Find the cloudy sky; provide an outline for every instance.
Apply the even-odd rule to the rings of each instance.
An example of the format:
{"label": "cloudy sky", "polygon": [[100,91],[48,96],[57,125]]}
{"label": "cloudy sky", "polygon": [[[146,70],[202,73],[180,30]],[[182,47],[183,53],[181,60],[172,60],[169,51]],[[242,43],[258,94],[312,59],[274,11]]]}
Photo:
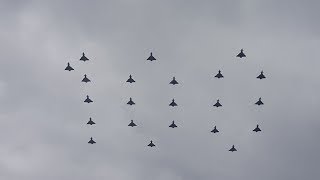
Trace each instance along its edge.
{"label": "cloudy sky", "polygon": [[[36,1],[2,0],[0,4],[0,38],[1,42],[0,81],[0,179],[11,180],[74,180],[99,180],[103,179],[132,180],[150,179],[159,180],[200,180],[219,179],[224,180],[316,179],[320,177],[319,113],[320,95],[318,50],[320,41],[319,1],[277,0],[199,1],[165,0],[159,1],[141,0],[87,1]],[[240,59],[235,57],[242,47],[248,58]],[[180,84],[173,87],[168,84],[174,75]],[[133,108],[125,105],[131,96],[136,103]],[[83,51],[90,60],[86,62],[78,61]],[[171,109],[168,105],[174,97],[179,106]],[[225,78],[220,79],[213,78],[220,68]],[[80,83],[85,73],[93,82]],[[262,69],[267,78],[263,80],[256,79]],[[224,107],[216,108],[212,106],[218,98]],[[75,70],[70,72],[64,70],[68,61]],[[131,84],[125,82],[131,73],[136,82]],[[88,105],[83,102],[87,94],[94,102]],[[252,131],[258,123],[263,131],[257,134]],[[157,61],[145,61],[152,51]],[[92,126],[85,125],[90,117],[97,123]],[[179,128],[172,129],[168,127],[174,119]],[[127,126],[132,118],[138,126],[133,128]],[[265,106],[254,105],[260,96]],[[216,134],[210,133],[215,125],[221,132]],[[150,140],[154,141],[156,148],[146,147]],[[238,151],[232,153],[228,151],[234,143]],[[87,144],[91,136],[97,143],[93,145]]]}

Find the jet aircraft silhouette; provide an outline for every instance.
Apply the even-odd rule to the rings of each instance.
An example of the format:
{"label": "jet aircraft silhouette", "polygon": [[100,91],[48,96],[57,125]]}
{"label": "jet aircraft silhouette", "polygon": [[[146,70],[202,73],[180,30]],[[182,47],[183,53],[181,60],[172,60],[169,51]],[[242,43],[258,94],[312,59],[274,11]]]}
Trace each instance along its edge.
{"label": "jet aircraft silhouette", "polygon": [[261,128],[260,130],[259,125],[257,125],[255,129],[253,131],[257,132],[261,131]]}
{"label": "jet aircraft silhouette", "polygon": [[85,55],[85,53],[82,53],[82,58],[81,56],[80,61],[84,61],[84,62],[89,60]]}
{"label": "jet aircraft silhouette", "polygon": [[91,138],[93,137],[91,137],[88,143],[91,144],[97,143]]}
{"label": "jet aircraft silhouette", "polygon": [[153,57],[152,52],[151,51],[149,58],[148,56],[147,60],[153,61],[157,59]]}
{"label": "jet aircraft silhouette", "polygon": [[86,82],[91,82],[91,80],[87,78],[87,75],[85,73],[83,80],[82,78],[82,82],[88,83]]}
{"label": "jet aircraft silhouette", "polygon": [[234,147],[234,144],[231,149],[229,151],[233,152],[238,150]]}
{"label": "jet aircraft silhouette", "polygon": [[219,101],[219,98],[217,101],[213,106],[218,107],[222,106]]}
{"label": "jet aircraft silhouette", "polygon": [[259,76],[257,76],[258,79],[262,79],[266,78],[263,73],[263,72],[262,70]]}
{"label": "jet aircraft silhouette", "polygon": [[175,102],[175,100],[173,98],[172,101],[169,105],[170,106],[175,107],[173,106],[178,106]]}
{"label": "jet aircraft silhouette", "polygon": [[261,96],[259,99],[255,104],[260,106],[261,105],[265,104],[261,101]]}
{"label": "jet aircraft silhouette", "polygon": [[172,123],[169,127],[174,128],[176,128],[177,127],[175,123],[174,122],[173,120]]}
{"label": "jet aircraft silhouette", "polygon": [[92,121],[91,117],[90,117],[88,122],[86,123],[90,125],[96,124],[96,123]]}
{"label": "jet aircraft silhouette", "polygon": [[237,57],[242,58],[242,57],[246,57],[247,56],[243,53],[243,49],[241,49],[241,51],[237,56]]}
{"label": "jet aircraft silhouette", "polygon": [[126,82],[132,83],[136,81],[132,79],[132,75],[129,75],[129,78]]}
{"label": "jet aircraft silhouette", "polygon": [[89,103],[93,102],[89,97],[87,94],[85,101],[83,101]]}
{"label": "jet aircraft silhouette", "polygon": [[129,105],[135,105],[134,101],[133,103],[131,96],[130,99],[127,103]]}
{"label": "jet aircraft silhouette", "polygon": [[179,84],[175,79],[175,77],[173,77],[172,81],[168,84],[170,84],[174,85]]}
{"label": "jet aircraft silhouette", "polygon": [[67,64],[67,68],[66,66],[65,70],[70,71],[74,70],[70,65],[69,61]]}
{"label": "jet aircraft silhouette", "polygon": [[133,126],[137,126],[133,121],[132,119],[128,126],[135,127]]}
{"label": "jet aircraft silhouette", "polygon": [[154,147],[155,146],[152,140],[151,140],[149,144],[147,145],[150,147]]}
{"label": "jet aircraft silhouette", "polygon": [[223,78],[225,76],[222,75],[220,70],[219,70],[217,75],[214,76],[217,78]]}
{"label": "jet aircraft silhouette", "polygon": [[215,125],[214,128],[211,132],[216,133],[218,133],[219,132],[216,127]]}

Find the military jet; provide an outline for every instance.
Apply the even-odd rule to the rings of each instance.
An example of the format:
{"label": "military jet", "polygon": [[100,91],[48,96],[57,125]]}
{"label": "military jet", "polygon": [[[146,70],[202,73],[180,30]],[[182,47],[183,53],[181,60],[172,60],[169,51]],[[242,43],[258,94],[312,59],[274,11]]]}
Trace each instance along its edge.
{"label": "military jet", "polygon": [[242,57],[246,57],[247,56],[243,53],[243,49],[241,49],[241,51],[237,56],[237,57],[242,58]]}
{"label": "military jet", "polygon": [[67,68],[66,66],[65,70],[70,71],[74,70],[70,65],[69,61],[67,64]]}
{"label": "military jet", "polygon": [[169,105],[170,106],[175,107],[173,106],[178,106],[175,102],[175,100],[173,98],[172,101]]}
{"label": "military jet", "polygon": [[259,125],[257,125],[255,129],[253,131],[257,132],[261,131],[261,128],[260,130]]}
{"label": "military jet", "polygon": [[132,79],[132,75],[129,75],[129,78],[126,82],[132,83],[136,81]]}
{"label": "military jet", "polygon": [[255,104],[260,106],[261,105],[265,104],[261,101],[261,96],[259,99]]}
{"label": "military jet", "polygon": [[96,124],[96,123],[92,121],[91,117],[90,117],[88,122],[86,123],[90,125]]}
{"label": "military jet", "polygon": [[89,103],[93,102],[89,97],[87,94],[85,101],[83,101]]}
{"label": "military jet", "polygon": [[234,144],[231,149],[229,151],[233,152],[238,150],[234,147]]}
{"label": "military jet", "polygon": [[127,103],[129,105],[135,105],[134,101],[133,103],[131,96],[130,99]]}
{"label": "military jet", "polygon": [[89,142],[87,143],[91,144],[95,144],[96,142],[91,138],[93,137],[91,137]]}
{"label": "military jet", "polygon": [[216,133],[218,133],[219,132],[216,127],[215,125],[214,128],[211,132]]}
{"label": "military jet", "polygon": [[128,126],[135,127],[133,126],[137,126],[133,121],[132,119],[130,123]]}
{"label": "military jet", "polygon": [[263,73],[263,71],[260,72],[262,73],[258,76],[257,77],[258,79],[262,79],[266,78]]}
{"label": "military jet", "polygon": [[174,122],[173,120],[172,123],[169,127],[174,128],[176,128],[177,127],[175,123]]}
{"label": "military jet", "polygon": [[218,107],[222,106],[219,101],[219,98],[217,101],[213,106]]}
{"label": "military jet", "polygon": [[149,58],[148,56],[147,60],[152,61],[156,60],[157,59],[153,57],[152,53],[151,51]]}
{"label": "military jet", "polygon": [[150,147],[154,147],[155,145],[154,146],[152,139],[148,145]]}
{"label": "military jet", "polygon": [[223,78],[225,76],[222,75],[220,70],[219,70],[217,75],[214,76],[219,79],[219,78]]}
{"label": "military jet", "polygon": [[83,80],[82,78],[82,82],[88,83],[86,82],[91,82],[91,80],[87,78],[87,75],[85,73]]}
{"label": "military jet", "polygon": [[82,53],[82,58],[81,56],[80,61],[84,61],[84,62],[89,60],[85,55],[85,53]]}
{"label": "military jet", "polygon": [[179,84],[175,79],[175,77],[173,77],[172,81],[168,84],[170,84],[174,85]]}

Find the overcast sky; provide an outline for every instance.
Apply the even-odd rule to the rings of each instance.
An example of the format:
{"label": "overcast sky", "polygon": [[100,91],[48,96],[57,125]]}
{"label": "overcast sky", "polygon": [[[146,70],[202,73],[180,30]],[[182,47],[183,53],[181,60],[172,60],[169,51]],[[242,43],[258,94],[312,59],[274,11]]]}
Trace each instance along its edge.
{"label": "overcast sky", "polygon": [[[31,1],[5,0],[0,2],[0,49],[1,54],[0,69],[0,179],[9,180],[99,180],[104,179],[127,180],[175,180],[216,179],[225,180],[320,179],[319,109],[320,105],[319,60],[318,56],[320,40],[319,1],[278,0],[206,1],[151,0],[77,1]],[[235,57],[242,47],[248,58],[239,59]],[[180,84],[175,87],[168,85],[174,75]],[[137,105],[131,107],[125,105],[131,96]],[[90,60],[86,62],[79,61],[83,51]],[[151,51],[157,60],[152,62],[146,61]],[[267,78],[263,80],[256,79],[262,69]],[[68,61],[75,70],[70,72],[64,70]],[[136,82],[131,84],[125,82],[131,73]],[[260,96],[265,104],[259,107],[254,104]],[[179,106],[174,108],[168,106],[173,97]],[[88,104],[83,102],[87,94],[95,102]],[[88,75],[91,83],[81,83],[84,74]],[[220,68],[224,79],[213,78]],[[168,127],[174,119],[179,128],[172,129]],[[257,133],[252,131],[258,123],[263,132]],[[222,108],[212,107],[218,98],[221,102]],[[132,118],[138,126],[133,128],[127,126]],[[233,153],[228,151],[234,143],[238,151]],[[86,125],[90,116],[96,125]],[[215,125],[220,132],[215,134],[210,132]],[[87,143],[91,136],[97,143],[93,145]],[[152,139],[156,147],[146,147]]]}

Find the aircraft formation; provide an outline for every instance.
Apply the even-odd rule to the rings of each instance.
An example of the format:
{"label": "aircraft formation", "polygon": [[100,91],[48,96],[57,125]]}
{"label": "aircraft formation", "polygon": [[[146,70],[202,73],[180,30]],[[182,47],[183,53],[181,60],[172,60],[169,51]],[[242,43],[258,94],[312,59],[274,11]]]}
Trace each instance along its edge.
{"label": "aircraft formation", "polygon": [[[241,49],[239,53],[235,57],[241,58],[245,58],[246,56],[243,49]],[[219,99],[217,99],[215,104],[214,102],[213,106],[217,108],[223,107]],[[81,82],[87,83],[92,81],[88,78],[87,74],[84,74],[84,76]],[[126,82],[131,84],[136,82],[133,78],[131,74],[130,73],[129,77]],[[220,69],[218,72],[214,77],[219,79],[224,77]],[[256,78],[261,80],[266,78],[263,71],[261,71],[259,75]],[[169,84],[173,85],[177,85],[179,84],[175,77],[173,77]],[[170,101],[169,106],[174,107],[178,106],[178,105],[173,97],[171,103]],[[66,69],[64,70],[69,71],[74,71],[74,69],[70,64],[68,61]],[[79,60],[85,62],[90,60],[85,56],[85,53],[82,53],[82,57]],[[263,101],[262,103],[262,98],[260,97],[256,103],[253,103],[258,106],[264,105]],[[156,61],[156,59],[151,52],[149,58],[148,56],[147,61]],[[93,101],[94,100],[90,99],[89,95],[87,95],[85,100],[83,101],[86,103],[92,103]],[[135,105],[135,103],[132,99],[132,97],[130,97],[128,103],[127,101],[127,105],[131,106]],[[209,131],[215,134],[221,132],[216,128],[218,127],[214,126],[213,130]],[[168,127],[173,129],[178,127],[175,123],[175,121],[171,121],[173,122]],[[133,121],[132,119],[128,125],[128,126],[133,128],[137,126]],[[91,126],[97,123],[93,122],[92,118],[90,117],[88,122],[86,123]],[[257,124],[255,128],[252,130],[255,132],[260,132],[261,130],[258,124]],[[146,146],[150,147],[154,147],[156,146],[152,140],[151,140],[149,144]],[[96,143],[91,136],[88,142],[90,144],[94,144]],[[237,150],[233,144],[232,147],[228,150],[231,152],[237,151]]]}
{"label": "aircraft formation", "polygon": [[[86,83],[88,83],[92,81],[88,78],[87,74],[84,74],[84,76],[82,80],[81,81],[81,82]],[[85,55],[85,53],[82,53],[82,55],[80,59],[79,60],[84,62],[89,61],[89,57],[88,59]],[[93,103],[93,101],[89,96],[88,94],[83,102],[86,103]],[[65,69],[67,71],[74,71],[74,69],[70,64],[68,61],[67,66]],[[93,126],[91,125],[97,124],[91,119],[93,118],[89,117],[89,121],[87,123],[87,125]],[[88,144],[94,144],[96,143],[91,136],[90,139],[88,142]]]}

